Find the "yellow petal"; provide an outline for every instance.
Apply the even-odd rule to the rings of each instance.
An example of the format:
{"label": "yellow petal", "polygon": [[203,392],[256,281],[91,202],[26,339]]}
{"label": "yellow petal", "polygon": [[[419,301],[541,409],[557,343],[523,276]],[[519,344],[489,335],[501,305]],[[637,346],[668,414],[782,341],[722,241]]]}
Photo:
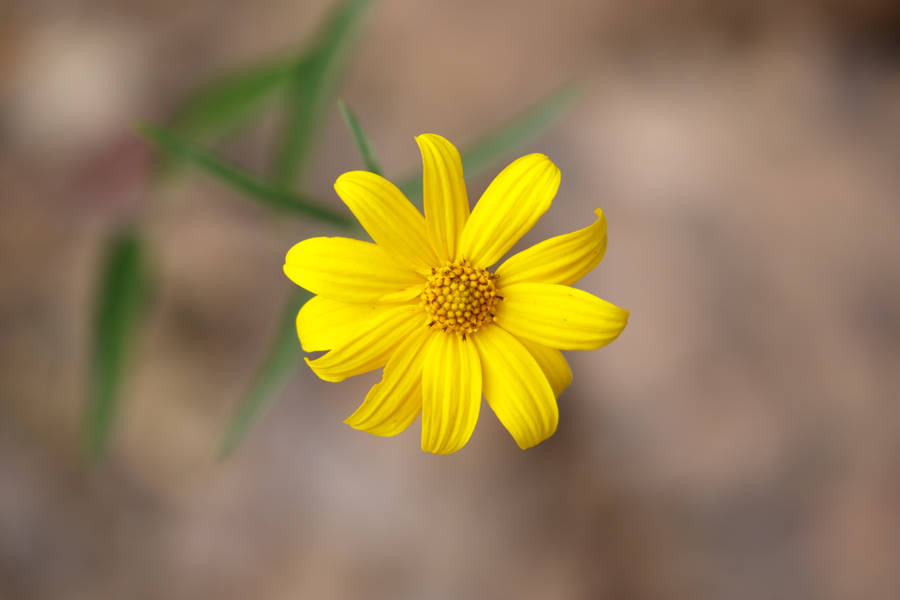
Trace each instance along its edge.
{"label": "yellow petal", "polygon": [[552,348],[567,350],[588,350],[598,348],[612,342],[626,326],[629,312],[581,290],[561,285],[537,283],[522,283],[502,287],[499,294],[505,299],[497,305],[496,322],[504,329],[519,338],[526,338]]}
{"label": "yellow petal", "polygon": [[376,318],[388,310],[398,305],[392,304],[359,304],[334,301],[320,296],[315,296],[304,305],[299,312],[296,321],[298,334],[303,350],[307,352],[329,350],[341,345]]}
{"label": "yellow petal", "polygon": [[440,263],[427,239],[425,220],[420,212],[413,206],[396,186],[379,175],[364,171],[355,171],[341,175],[334,186],[337,193],[371,236],[375,242],[401,264],[408,263],[419,269],[427,270]]}
{"label": "yellow petal", "polygon": [[515,439],[520,448],[525,449],[531,447],[548,438],[555,432],[558,421],[558,409],[553,391],[536,360],[517,339],[499,327],[489,325],[472,336],[481,359],[484,395],[501,422]]}
{"label": "yellow petal", "polygon": [[404,340],[415,330],[422,326],[425,321],[425,314],[421,307],[410,305],[400,305],[389,309],[359,329],[357,333],[343,344],[336,347],[318,359],[311,361],[306,357],[305,360],[317,375],[324,380],[335,382],[385,366],[393,354]]}
{"label": "yellow petal", "polygon": [[545,346],[524,338],[516,338],[531,354],[535,359],[549,382],[555,396],[557,397],[572,383],[572,372],[565,358],[559,350]]}
{"label": "yellow petal", "polygon": [[433,134],[426,134],[416,137],[423,159],[423,185],[425,220],[429,239],[440,260],[456,261],[460,237],[470,213],[460,155],[454,146],[443,137]]}
{"label": "yellow petal", "polygon": [[462,448],[471,436],[479,414],[482,384],[480,360],[471,339],[465,341],[453,334],[441,333],[433,336],[426,350],[423,372],[423,395],[422,450],[439,454],[449,454]]}
{"label": "yellow petal", "polygon": [[314,293],[336,301],[362,303],[389,302],[400,302],[412,299],[420,293],[425,282],[424,278],[413,270],[411,266],[401,264],[392,259],[386,251],[374,244],[353,239],[317,237],[305,240],[292,247],[287,254],[284,272],[293,282]]}
{"label": "yellow petal", "polygon": [[423,326],[411,334],[400,346],[388,362],[381,382],[373,386],[362,404],[345,422],[354,428],[382,436],[393,436],[405,430],[418,416],[422,410],[422,374],[424,358],[423,350],[430,336],[443,334]]}
{"label": "yellow petal", "polygon": [[479,267],[486,268],[498,261],[533,226],[549,207],[559,186],[560,174],[556,166],[543,154],[531,154],[517,160],[504,169],[494,180],[476,205],[463,231],[461,245],[461,256],[470,260]]}
{"label": "yellow petal", "polygon": [[587,228],[546,240],[509,258],[496,271],[502,285],[509,285],[525,282],[571,285],[580,279],[600,263],[605,253],[607,245],[607,221],[601,210],[596,209],[598,220]]}

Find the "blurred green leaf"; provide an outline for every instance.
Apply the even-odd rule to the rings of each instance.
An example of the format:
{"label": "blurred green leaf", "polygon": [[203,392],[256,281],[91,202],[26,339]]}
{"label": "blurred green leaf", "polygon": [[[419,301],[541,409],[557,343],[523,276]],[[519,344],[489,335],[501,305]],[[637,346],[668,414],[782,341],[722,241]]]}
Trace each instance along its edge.
{"label": "blurred green leaf", "polygon": [[[580,94],[581,86],[576,83],[570,83],[560,87],[536,104],[512,119],[509,123],[492,133],[485,136],[474,144],[461,152],[462,163],[466,179],[471,179],[483,173],[495,163],[523,144],[537,135],[572,106]],[[415,174],[403,180],[398,186],[410,200],[419,200],[422,196],[422,172],[420,167]]]}
{"label": "blurred green leaf", "polygon": [[313,218],[336,225],[347,227],[353,227],[356,222],[344,214],[323,206],[316,201],[290,191],[280,184],[266,180],[163,128],[146,123],[138,126],[139,131],[147,138],[168,153],[197,166],[223,183],[268,207],[292,214]]}
{"label": "blurred green leaf", "polygon": [[379,175],[384,175],[372,146],[355,115],[346,103],[342,100],[338,100],[338,106],[347,123],[356,143],[357,148],[364,163],[366,170]]}
{"label": "blurred green leaf", "polygon": [[184,104],[177,112],[169,127],[197,141],[206,135],[215,133],[222,134],[240,126],[262,108],[266,100],[271,99],[283,84],[287,82],[292,72],[293,62],[283,59],[279,59],[218,80],[202,90]]}
{"label": "blurred green leaf", "polygon": [[[265,108],[266,104],[277,96],[277,92],[286,85],[292,72],[293,62],[282,58],[217,80],[185,102],[176,112],[169,127],[195,141],[217,145],[246,125]],[[172,173],[181,164],[177,156],[167,154],[159,161],[159,173],[164,176]]]}
{"label": "blurred green leaf", "polygon": [[91,390],[86,409],[86,417],[84,433],[84,448],[88,461],[95,462],[103,457],[108,446],[112,425],[117,409],[123,375],[136,334],[144,302],[144,295],[147,289],[146,274],[144,270],[141,241],[134,230],[128,230],[114,237],[107,246],[96,303],[94,321]]}
{"label": "blurred green leaf", "polygon": [[292,295],[276,332],[276,336],[268,355],[248,393],[226,429],[219,446],[219,456],[224,459],[230,455],[262,414],[271,404],[285,385],[287,378],[298,364],[302,351],[297,336],[295,323],[299,310],[313,295],[307,291],[299,288]]}
{"label": "blurred green leaf", "polygon": [[274,164],[274,175],[277,180],[294,185],[305,169],[311,150],[333,100],[338,83],[344,71],[368,8],[372,5],[371,0],[345,0],[338,5],[321,31],[317,41],[309,52],[296,63],[288,89],[288,116],[284,136]]}

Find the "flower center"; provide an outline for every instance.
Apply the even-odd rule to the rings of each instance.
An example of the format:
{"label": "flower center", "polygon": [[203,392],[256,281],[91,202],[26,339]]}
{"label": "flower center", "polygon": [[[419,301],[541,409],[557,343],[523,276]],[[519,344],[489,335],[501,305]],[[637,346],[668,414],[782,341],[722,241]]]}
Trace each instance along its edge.
{"label": "flower center", "polygon": [[423,291],[420,296],[422,304],[430,316],[429,326],[447,332],[453,332],[463,336],[473,333],[493,321],[496,304],[500,299],[495,283],[497,276],[486,270],[475,267],[464,260],[453,264],[445,263],[443,267],[433,268]]}

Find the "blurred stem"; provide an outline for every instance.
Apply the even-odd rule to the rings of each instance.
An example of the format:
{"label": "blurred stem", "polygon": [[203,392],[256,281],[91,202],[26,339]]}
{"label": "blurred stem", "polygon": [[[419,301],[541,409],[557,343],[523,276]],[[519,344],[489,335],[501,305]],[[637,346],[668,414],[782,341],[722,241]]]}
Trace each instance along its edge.
{"label": "blurred stem", "polygon": [[308,291],[298,288],[292,292],[284,311],[268,354],[240,407],[230,422],[222,438],[219,449],[219,458],[224,459],[228,457],[263,413],[269,407],[286,384],[288,377],[296,366],[302,354],[302,350],[297,337],[295,324],[298,312],[313,295]]}

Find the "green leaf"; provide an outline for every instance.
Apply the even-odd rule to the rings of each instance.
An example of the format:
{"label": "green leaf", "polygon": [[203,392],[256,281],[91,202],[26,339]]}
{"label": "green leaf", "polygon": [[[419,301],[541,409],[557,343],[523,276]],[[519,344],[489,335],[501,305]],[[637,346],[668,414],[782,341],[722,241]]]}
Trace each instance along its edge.
{"label": "green leaf", "polygon": [[134,342],[144,302],[144,296],[147,286],[143,262],[141,241],[134,230],[128,230],[114,237],[108,244],[97,297],[94,321],[91,388],[86,410],[86,417],[83,442],[86,456],[90,462],[96,462],[105,455],[119,401],[119,394],[127,361]]}
{"label": "green leaf", "polygon": [[311,150],[333,100],[337,86],[346,66],[371,0],[344,0],[337,7],[321,31],[318,40],[309,52],[296,63],[288,91],[288,111],[287,124],[280,149],[275,158],[274,171],[276,179],[291,184],[297,183],[307,165]]}
{"label": "green leaf", "polygon": [[[169,127],[193,140],[217,145],[246,126],[287,83],[292,72],[293,62],[281,58],[216,81],[196,94],[177,110]],[[158,164],[158,172],[162,177],[172,174],[181,164],[176,156],[166,154]]]}
{"label": "green leaf", "polygon": [[280,184],[266,180],[163,128],[146,123],[138,126],[139,131],[147,138],[169,154],[194,164],[223,183],[268,207],[291,214],[315,219],[343,227],[353,227],[356,223],[343,213],[327,208],[314,200],[290,191]]}
{"label": "green leaf", "polygon": [[378,161],[373,148],[355,115],[346,103],[342,100],[338,100],[338,106],[347,123],[356,143],[358,150],[367,170],[378,175],[383,175],[383,172]]}
{"label": "green leaf", "polygon": [[224,459],[232,453],[254,424],[282,390],[287,378],[298,364],[302,351],[297,337],[295,321],[300,309],[313,295],[302,288],[293,293],[287,305],[285,312],[276,332],[276,337],[267,357],[256,377],[248,393],[224,432],[219,449],[219,456]]}
{"label": "green leaf", "polygon": [[292,72],[293,62],[283,59],[278,59],[218,80],[192,97],[179,109],[171,123],[171,128],[193,139],[201,139],[209,134],[225,134],[238,127],[251,118],[288,80]]}
{"label": "green leaf", "polygon": [[[571,107],[580,94],[581,86],[576,83],[570,83],[562,86],[494,132],[484,137],[460,153],[466,179],[471,179],[483,173],[498,160],[503,158],[516,148],[533,138]],[[420,167],[415,174],[403,180],[398,186],[410,200],[422,199],[422,172]]]}

